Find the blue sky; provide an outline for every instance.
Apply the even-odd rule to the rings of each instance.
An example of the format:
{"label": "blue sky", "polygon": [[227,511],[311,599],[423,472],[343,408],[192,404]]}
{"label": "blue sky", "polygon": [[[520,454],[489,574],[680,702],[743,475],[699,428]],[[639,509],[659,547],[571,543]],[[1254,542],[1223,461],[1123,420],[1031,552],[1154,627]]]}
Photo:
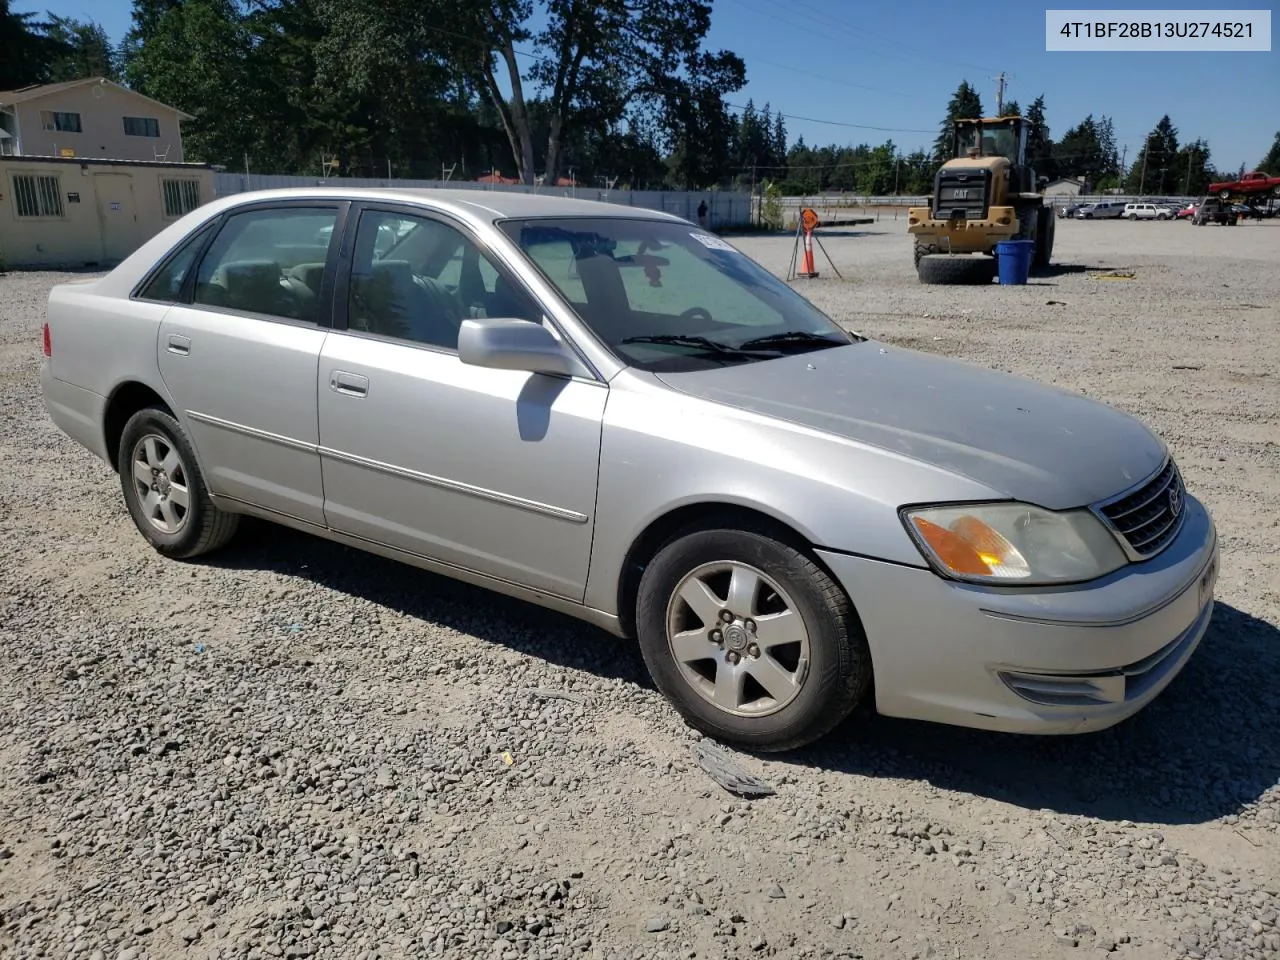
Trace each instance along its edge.
{"label": "blue sky", "polygon": [[[880,142],[890,137],[905,151],[931,143],[949,96],[963,78],[977,86],[988,112],[995,108],[995,78],[1002,70],[1011,77],[1006,95],[1025,106],[1043,92],[1052,136],[1058,137],[1090,113],[1111,115],[1119,142],[1132,162],[1145,134],[1168,112],[1184,141],[1202,137],[1209,141],[1214,163],[1225,172],[1254,165],[1264,156],[1280,123],[1280,48],[1267,53],[1046,53],[1043,5],[1017,0],[983,0],[978,6],[910,0],[889,3],[841,0],[715,0],[709,46],[734,50],[747,62],[748,86],[731,99],[736,104],[769,102],[786,115],[790,141],[802,136],[810,144]],[[16,0],[14,10],[35,10],[99,21],[115,41],[130,27],[130,0]],[[1267,8],[1266,4],[1167,4],[1155,9]],[[971,32],[974,24],[1004,24],[1004,35],[994,39]]]}

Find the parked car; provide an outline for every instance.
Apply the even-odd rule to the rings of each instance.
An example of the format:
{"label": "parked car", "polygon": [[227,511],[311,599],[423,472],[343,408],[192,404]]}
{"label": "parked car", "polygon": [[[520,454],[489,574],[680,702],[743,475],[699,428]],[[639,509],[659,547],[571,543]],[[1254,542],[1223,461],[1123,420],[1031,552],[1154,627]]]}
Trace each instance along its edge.
{"label": "parked car", "polygon": [[1058,218],[1075,217],[1084,204],[1078,203],[1070,203],[1059,207],[1057,213]]}
{"label": "parked car", "polygon": [[1190,203],[1185,207],[1177,211],[1175,215],[1176,219],[1181,220],[1185,219],[1189,220],[1194,216],[1198,206],[1196,203]]}
{"label": "parked car", "polygon": [[1125,204],[1115,201],[1103,201],[1084,205],[1077,213],[1077,218],[1084,219],[1106,219],[1121,217],[1124,211]]}
{"label": "parked car", "polygon": [[868,695],[882,714],[1008,731],[1057,734],[1101,729],[1134,714],[1163,690],[1196,650],[1212,613],[1219,547],[1211,514],[1187,489],[1166,445],[1136,419],[1079,394],[852,334],[727,242],[672,214],[523,193],[316,187],[219,197],[175,222],[102,278],[54,287],[43,332],[42,392],[55,424],[118,471],[124,502],[142,537],[167,558],[194,559],[226,544],[248,514],[569,613],[637,643],[656,684],[693,726],[716,738],[766,751],[792,748],[825,734]]}
{"label": "parked car", "polygon": [[1142,219],[1167,220],[1172,219],[1173,214],[1167,207],[1153,203],[1144,202],[1126,203],[1123,210],[1123,217],[1131,221]]}
{"label": "parked car", "polygon": [[1208,196],[1201,202],[1192,218],[1193,225],[1205,225],[1210,223],[1233,226],[1238,224],[1241,215],[1235,206],[1215,196]]}

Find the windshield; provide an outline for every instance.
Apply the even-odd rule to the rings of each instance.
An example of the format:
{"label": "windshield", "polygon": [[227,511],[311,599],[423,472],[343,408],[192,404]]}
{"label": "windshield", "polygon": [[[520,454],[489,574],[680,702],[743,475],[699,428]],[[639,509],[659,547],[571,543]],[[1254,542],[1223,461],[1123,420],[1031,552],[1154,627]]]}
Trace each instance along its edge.
{"label": "windshield", "polygon": [[842,346],[862,339],[843,330],[796,292],[722,239],[688,224],[621,217],[532,219],[506,221],[499,225],[575,309],[579,316],[626,364],[654,371],[678,371],[768,360],[783,354]]}
{"label": "windshield", "polygon": [[968,125],[959,130],[957,156],[962,157],[970,156],[975,150],[979,156],[1001,156],[1016,162],[1018,154],[1018,139],[1014,130],[1009,127],[1000,127],[986,126],[982,129],[980,137],[977,125]]}

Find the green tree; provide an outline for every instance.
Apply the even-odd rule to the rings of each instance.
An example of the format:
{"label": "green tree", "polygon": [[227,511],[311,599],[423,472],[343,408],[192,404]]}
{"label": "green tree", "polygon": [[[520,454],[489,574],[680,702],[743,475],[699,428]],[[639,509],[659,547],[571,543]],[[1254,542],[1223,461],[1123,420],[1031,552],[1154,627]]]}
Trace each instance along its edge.
{"label": "green tree", "polygon": [[1090,189],[1096,189],[1096,185],[1108,175],[1111,165],[1099,132],[1099,124],[1090,113],[1079,125],[1069,129],[1053,146],[1053,158],[1059,176],[1074,176],[1083,179]]}
{"label": "green tree", "polygon": [[1053,142],[1050,136],[1050,131],[1045,119],[1045,109],[1044,96],[1041,94],[1034,99],[1027,110],[1026,117],[1028,125],[1027,161],[1038,177],[1042,176],[1052,180],[1058,178],[1059,172],[1053,158]]}
{"label": "green tree", "polygon": [[932,193],[937,166],[933,158],[922,149],[917,149],[902,159],[902,177],[900,188],[902,192],[909,195],[920,196]]}
{"label": "green tree", "polygon": [[1002,116],[1011,116],[1018,117],[1022,116],[1020,104],[1015,100],[1011,100],[1005,104],[1002,112]]}
{"label": "green tree", "polygon": [[1280,131],[1277,131],[1270,148],[1268,152],[1259,163],[1257,167],[1258,170],[1274,176],[1280,176]]}
{"label": "green tree", "polygon": [[772,162],[776,169],[772,173],[774,178],[785,178],[788,151],[787,136],[783,114],[779,112],[774,115],[774,123],[771,138],[771,151],[773,158]]}
{"label": "green tree", "polygon": [[1208,143],[1201,138],[1183,146],[1179,152],[1176,164],[1175,174],[1170,192],[1190,196],[1199,196],[1207,192],[1208,185],[1216,179],[1217,175],[1211,163],[1211,155]]}
{"label": "green tree", "polygon": [[940,133],[934,144],[934,158],[942,163],[951,157],[952,149],[952,125],[956,119],[974,119],[982,117],[982,106],[980,97],[975,88],[965,79],[959,86],[949,101],[945,118],[940,125]]}
{"label": "green tree", "polygon": [[10,0],[0,0],[0,89],[14,89],[33,84],[49,82],[54,63],[67,53],[65,46],[47,32],[50,24],[36,20],[34,13],[17,13],[12,11]]}
{"label": "green tree", "polygon": [[189,112],[195,117],[184,129],[186,159],[234,164],[251,148],[255,137],[257,103],[252,95],[255,79],[248,71],[250,40],[234,0],[189,0],[160,9],[161,4],[140,1],[135,12],[135,26],[125,41],[124,78],[133,89]]}
{"label": "green tree", "polygon": [[53,82],[75,80],[93,77],[103,77],[113,80],[118,79],[116,52],[103,27],[99,23],[51,15],[46,34],[64,50],[49,66],[49,80]]}
{"label": "green tree", "polygon": [[1178,192],[1182,184],[1177,175],[1178,167],[1177,160],[1179,149],[1177,132],[1169,116],[1165,114],[1146,138],[1129,172],[1125,186],[1126,191],[1135,195],[1151,195],[1158,196]]}

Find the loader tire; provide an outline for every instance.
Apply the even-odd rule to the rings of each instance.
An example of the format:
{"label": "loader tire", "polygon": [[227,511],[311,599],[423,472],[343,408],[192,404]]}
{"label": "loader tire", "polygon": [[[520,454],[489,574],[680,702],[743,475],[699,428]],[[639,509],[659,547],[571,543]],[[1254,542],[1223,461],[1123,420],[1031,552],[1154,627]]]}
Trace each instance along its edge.
{"label": "loader tire", "polygon": [[920,283],[936,285],[990,284],[995,277],[996,269],[996,259],[980,255],[967,255],[934,254],[921,257],[916,265]]}

